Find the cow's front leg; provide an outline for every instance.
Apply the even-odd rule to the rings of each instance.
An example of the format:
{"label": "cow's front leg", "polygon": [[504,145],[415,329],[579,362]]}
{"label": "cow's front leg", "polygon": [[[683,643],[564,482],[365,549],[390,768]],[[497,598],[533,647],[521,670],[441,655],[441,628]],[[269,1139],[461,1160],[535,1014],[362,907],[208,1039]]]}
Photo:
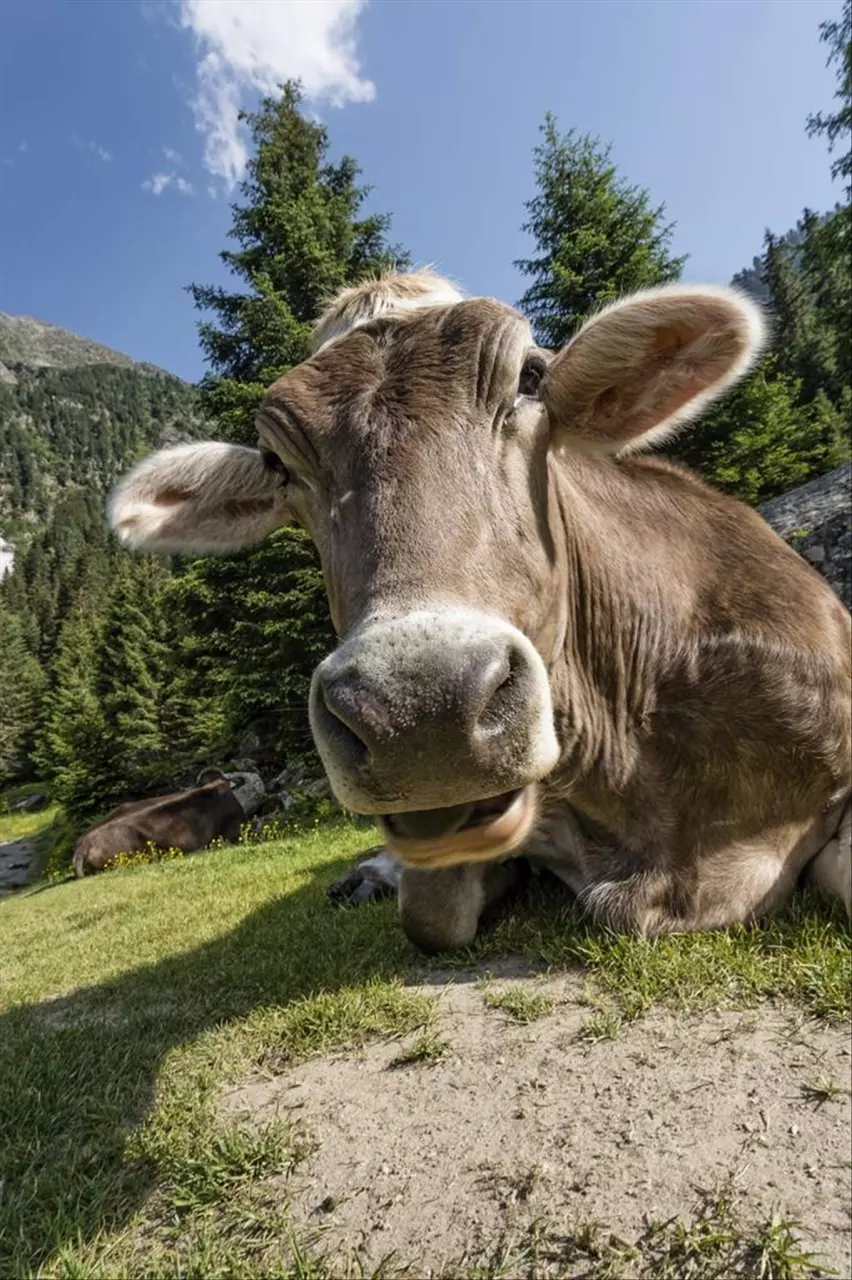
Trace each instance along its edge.
{"label": "cow's front leg", "polygon": [[430,954],[462,948],[474,940],[484,912],[506,896],[520,881],[522,867],[518,859],[500,863],[477,862],[445,869],[421,870],[406,866],[402,870],[399,891],[399,907],[402,926],[407,937],[419,949]]}
{"label": "cow's front leg", "polygon": [[336,904],[353,906],[377,901],[398,892],[402,870],[402,863],[389,849],[381,845],[371,848],[360,855],[355,866],[332,883],[327,892],[329,899]]}

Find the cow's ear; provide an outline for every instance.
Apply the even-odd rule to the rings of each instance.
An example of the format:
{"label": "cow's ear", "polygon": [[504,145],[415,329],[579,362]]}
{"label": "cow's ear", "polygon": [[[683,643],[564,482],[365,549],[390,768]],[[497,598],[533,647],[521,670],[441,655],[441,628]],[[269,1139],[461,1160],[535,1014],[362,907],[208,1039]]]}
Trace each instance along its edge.
{"label": "cow's ear", "polygon": [[108,507],[109,521],[118,538],[130,548],[161,553],[213,554],[234,551],[257,542],[291,519],[282,474],[266,465],[258,450],[222,443],[208,442],[182,445],[160,451],[144,459],[119,482],[110,495]]}
{"label": "cow's ear", "polygon": [[705,287],[671,286],[642,292],[606,308],[583,326],[563,351],[549,365],[540,391],[553,427],[555,443],[587,452],[614,453],[658,443],[696,415],[746,373],[764,344],[765,326],[760,309],[735,290]]}

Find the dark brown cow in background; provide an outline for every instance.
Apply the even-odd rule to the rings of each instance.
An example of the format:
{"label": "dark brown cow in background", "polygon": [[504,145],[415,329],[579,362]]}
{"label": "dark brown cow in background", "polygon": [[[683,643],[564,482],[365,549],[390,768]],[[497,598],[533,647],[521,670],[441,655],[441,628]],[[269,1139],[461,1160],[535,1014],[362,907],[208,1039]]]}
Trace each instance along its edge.
{"label": "dark brown cow in background", "polygon": [[545,864],[575,891],[587,910],[614,928],[650,934],[720,927],[777,910],[810,863],[819,884],[850,902],[849,802],[852,791],[852,630],[848,613],[825,582],[748,507],[709,488],[685,469],[634,451],[663,440],[744,375],[764,341],[760,310],[735,291],[684,285],[647,291],[604,309],[558,354],[539,349],[523,316],[494,299],[468,298],[429,272],[393,276],[344,291],[319,324],[316,354],[273,384],[258,415],[259,450],[214,443],[177,446],[142,461],[111,496],[111,523],[125,544],[159,552],[220,553],[248,545],[290,521],[305,526],[319,550],[339,646],[314,673],[309,708],[313,733],[334,791],[344,805],[380,820],[407,936],[428,951],[470,943],[485,908],[512,887],[520,855]]}
{"label": "dark brown cow in background", "polygon": [[218,838],[232,844],[238,840],[247,814],[235,796],[230,780],[218,770],[208,768],[199,777],[199,786],[181,791],[120,805],[79,839],[74,847],[73,866],[77,878],[101,871],[120,854],[140,852],[151,845],[161,853],[174,848],[187,853],[202,849]]}

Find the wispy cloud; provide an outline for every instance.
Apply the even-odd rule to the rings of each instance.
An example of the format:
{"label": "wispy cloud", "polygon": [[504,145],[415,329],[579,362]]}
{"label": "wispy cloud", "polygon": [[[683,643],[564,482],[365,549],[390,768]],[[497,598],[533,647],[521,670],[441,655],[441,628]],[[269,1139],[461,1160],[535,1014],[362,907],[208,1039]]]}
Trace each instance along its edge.
{"label": "wispy cloud", "polygon": [[170,188],[184,196],[190,196],[194,194],[194,189],[191,183],[175,173],[157,172],[141,184],[143,189],[149,191],[157,197]]}
{"label": "wispy cloud", "polygon": [[202,56],[197,66],[197,90],[192,103],[198,129],[204,135],[204,166],[230,190],[243,177],[247,156],[245,137],[237,116],[244,96],[253,92],[274,93],[282,80],[299,78],[309,98],[326,100],[336,106],[373,100],[375,92],[372,82],[361,77],[356,50],[356,22],[368,0],[181,0],[181,24],[195,35]]}
{"label": "wispy cloud", "polygon": [[94,141],[87,142],[87,149],[91,152],[101,161],[105,163],[111,163],[114,158],[112,153],[102,146]]}
{"label": "wispy cloud", "polygon": [[166,160],[171,164],[177,166],[181,165],[183,162],[182,156],[175,150],[169,147],[163,147],[163,153]]}

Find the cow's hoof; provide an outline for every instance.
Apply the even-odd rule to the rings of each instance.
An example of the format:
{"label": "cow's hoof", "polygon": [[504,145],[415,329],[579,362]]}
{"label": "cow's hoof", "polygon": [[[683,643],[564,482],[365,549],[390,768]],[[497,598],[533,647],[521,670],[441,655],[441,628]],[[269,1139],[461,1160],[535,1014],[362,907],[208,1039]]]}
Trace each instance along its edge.
{"label": "cow's hoof", "polygon": [[338,906],[355,906],[378,901],[394,894],[395,888],[370,870],[357,866],[330,884],[326,894],[330,902]]}

